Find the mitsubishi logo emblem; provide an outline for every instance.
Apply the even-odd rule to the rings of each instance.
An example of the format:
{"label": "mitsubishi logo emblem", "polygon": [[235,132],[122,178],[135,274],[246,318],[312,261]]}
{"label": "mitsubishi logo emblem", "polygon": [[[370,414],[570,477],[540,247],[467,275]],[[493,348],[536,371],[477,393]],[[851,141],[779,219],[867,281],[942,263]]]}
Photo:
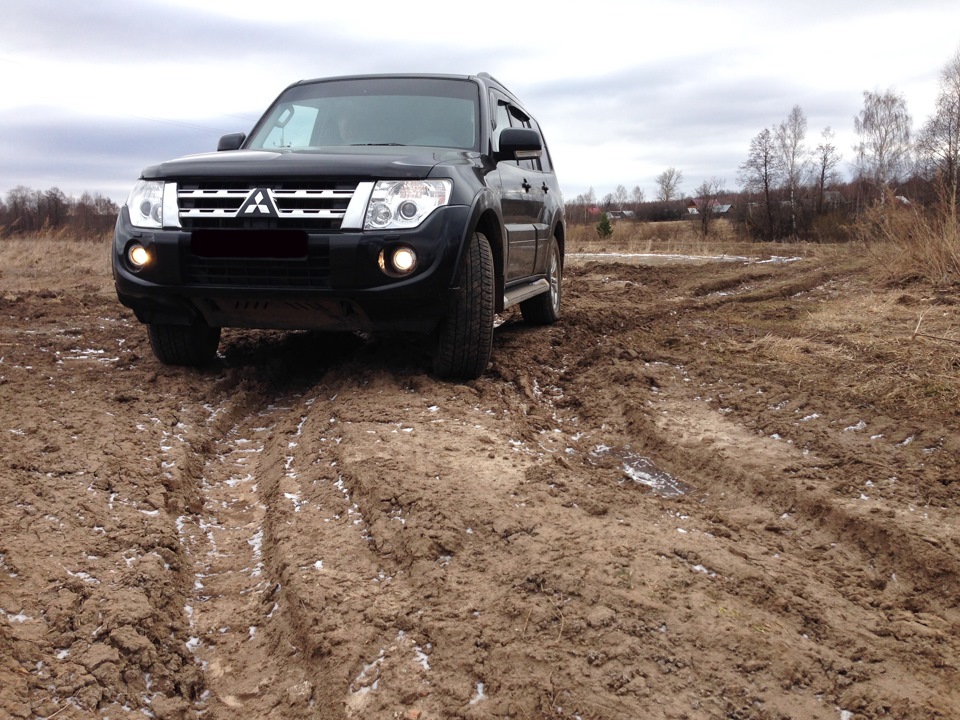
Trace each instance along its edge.
{"label": "mitsubishi logo emblem", "polygon": [[255,188],[249,195],[237,213],[238,216],[252,217],[277,217],[278,213],[269,190],[260,188]]}

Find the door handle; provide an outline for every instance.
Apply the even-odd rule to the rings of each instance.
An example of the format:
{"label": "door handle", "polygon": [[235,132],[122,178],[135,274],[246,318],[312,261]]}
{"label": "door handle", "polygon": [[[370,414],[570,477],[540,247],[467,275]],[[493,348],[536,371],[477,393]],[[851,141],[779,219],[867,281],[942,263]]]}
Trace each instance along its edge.
{"label": "door handle", "polygon": [[521,184],[525,191],[529,192],[532,187],[525,178],[524,178]]}
{"label": "door handle", "polygon": [[548,193],[549,191],[549,187],[543,181],[542,188],[542,189],[544,193]]}

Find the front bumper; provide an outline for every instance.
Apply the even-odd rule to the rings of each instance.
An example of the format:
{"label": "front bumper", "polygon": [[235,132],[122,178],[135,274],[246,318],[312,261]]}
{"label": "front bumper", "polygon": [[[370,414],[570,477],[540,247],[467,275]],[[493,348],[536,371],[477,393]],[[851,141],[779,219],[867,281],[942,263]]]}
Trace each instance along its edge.
{"label": "front bumper", "polygon": [[[445,314],[469,218],[468,206],[448,206],[437,210],[417,229],[385,232],[356,232],[322,231],[305,233],[306,252],[291,253],[281,246],[275,254],[270,250],[218,252],[214,258],[201,250],[190,230],[148,230],[131,226],[126,207],[122,208],[117,223],[112,252],[114,279],[118,297],[143,323],[192,324],[200,320],[213,327],[324,330],[390,330],[430,332]],[[383,249],[400,243],[415,249],[419,263],[413,274],[404,278],[392,278],[381,270],[378,259]],[[128,246],[135,242],[145,246],[153,261],[137,271],[126,258]],[[271,231],[259,231],[259,237],[269,238]]]}

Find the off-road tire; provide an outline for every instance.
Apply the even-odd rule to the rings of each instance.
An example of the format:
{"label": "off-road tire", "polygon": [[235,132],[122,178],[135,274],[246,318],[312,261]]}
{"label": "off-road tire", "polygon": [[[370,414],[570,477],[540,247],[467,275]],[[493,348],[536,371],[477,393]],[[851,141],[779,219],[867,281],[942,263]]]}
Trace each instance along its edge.
{"label": "off-road tire", "polygon": [[436,351],[434,357],[434,373],[444,378],[468,380],[477,378],[485,371],[491,355],[494,324],[494,302],[495,286],[493,257],[488,240],[482,233],[476,232],[471,239],[460,270],[458,287],[446,315],[439,328]]}
{"label": "off-road tire", "polygon": [[220,327],[211,327],[202,323],[190,325],[156,324],[152,323],[148,325],[149,340],[154,354],[163,364],[199,367],[207,365],[215,358],[221,331]]}
{"label": "off-road tire", "polygon": [[535,325],[547,325],[555,323],[560,318],[560,311],[562,291],[562,261],[557,240],[553,236],[549,249],[548,272],[547,279],[550,286],[550,290],[520,303],[521,314],[526,322]]}

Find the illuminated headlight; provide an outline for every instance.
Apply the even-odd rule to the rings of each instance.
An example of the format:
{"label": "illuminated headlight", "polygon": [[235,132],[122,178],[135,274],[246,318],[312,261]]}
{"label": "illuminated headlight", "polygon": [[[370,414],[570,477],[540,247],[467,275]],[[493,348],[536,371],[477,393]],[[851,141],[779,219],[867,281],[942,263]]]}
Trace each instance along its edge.
{"label": "illuminated headlight", "polygon": [[376,183],[370,197],[364,222],[364,230],[388,230],[414,228],[423,222],[425,218],[437,208],[449,204],[453,182],[448,179],[434,180],[396,181],[380,181]]}
{"label": "illuminated headlight", "polygon": [[164,182],[138,180],[126,202],[132,225],[144,228],[161,228],[163,224],[163,200]]}

